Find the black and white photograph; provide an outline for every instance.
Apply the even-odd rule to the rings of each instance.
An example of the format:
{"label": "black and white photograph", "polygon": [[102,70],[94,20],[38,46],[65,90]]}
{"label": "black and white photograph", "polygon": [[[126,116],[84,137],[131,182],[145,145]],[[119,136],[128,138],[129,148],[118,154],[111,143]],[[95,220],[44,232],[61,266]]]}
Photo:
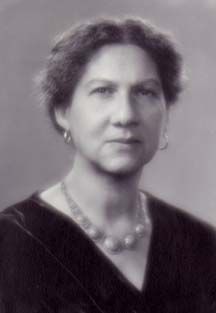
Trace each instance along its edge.
{"label": "black and white photograph", "polygon": [[83,0],[0,0],[0,293],[0,313],[216,313],[216,94],[215,90],[216,66],[216,0],[163,0],[92,0],[88,2]]}

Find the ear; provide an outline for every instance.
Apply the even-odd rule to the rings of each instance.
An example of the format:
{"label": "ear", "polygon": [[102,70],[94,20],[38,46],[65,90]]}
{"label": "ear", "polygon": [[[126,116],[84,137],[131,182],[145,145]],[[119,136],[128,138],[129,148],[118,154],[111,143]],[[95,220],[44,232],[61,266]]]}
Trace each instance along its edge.
{"label": "ear", "polygon": [[55,115],[56,121],[60,127],[61,127],[66,130],[70,129],[69,128],[69,124],[68,111],[67,109],[62,110],[64,109],[56,109],[55,111]]}
{"label": "ear", "polygon": [[165,150],[168,146],[168,131],[169,115],[169,110],[166,110],[164,115],[163,118],[161,126],[161,130],[159,142],[159,147],[157,147],[161,150]]}

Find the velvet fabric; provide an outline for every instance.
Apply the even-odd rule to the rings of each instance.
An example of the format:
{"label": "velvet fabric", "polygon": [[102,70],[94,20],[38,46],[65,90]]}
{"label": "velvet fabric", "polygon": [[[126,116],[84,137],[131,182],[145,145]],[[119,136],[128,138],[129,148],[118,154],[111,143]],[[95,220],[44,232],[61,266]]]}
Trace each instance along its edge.
{"label": "velvet fabric", "polygon": [[216,233],[212,227],[152,196],[147,194],[149,210],[153,225],[153,230],[148,259],[146,280],[141,292],[132,286],[77,225],[73,221],[39,198],[36,193],[27,199],[6,209],[0,215],[0,313],[7,313],[151,313],[216,313]]}

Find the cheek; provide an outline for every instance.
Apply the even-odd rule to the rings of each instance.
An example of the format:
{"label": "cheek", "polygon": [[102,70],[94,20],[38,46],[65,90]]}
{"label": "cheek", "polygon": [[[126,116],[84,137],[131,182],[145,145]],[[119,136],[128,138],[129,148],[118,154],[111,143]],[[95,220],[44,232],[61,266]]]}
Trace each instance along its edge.
{"label": "cheek", "polygon": [[148,151],[150,154],[155,152],[158,148],[159,142],[160,142],[163,131],[163,122],[164,118],[162,114],[159,112],[156,113],[158,114],[153,114],[144,124],[143,133],[145,145],[146,152]]}
{"label": "cheek", "polygon": [[163,110],[158,110],[154,109],[156,110],[149,110],[149,112],[144,112],[143,115],[143,123],[144,131],[146,131],[150,134],[155,134],[155,135],[160,133],[162,128],[165,121],[165,113],[161,111]]}
{"label": "cheek", "polygon": [[102,119],[97,116],[97,114],[93,114],[93,112],[89,112],[81,113],[76,112],[76,113],[71,120],[70,127],[71,132],[75,147],[79,147],[85,150],[86,149],[96,149],[96,148],[100,143],[104,133],[105,128],[105,124]]}

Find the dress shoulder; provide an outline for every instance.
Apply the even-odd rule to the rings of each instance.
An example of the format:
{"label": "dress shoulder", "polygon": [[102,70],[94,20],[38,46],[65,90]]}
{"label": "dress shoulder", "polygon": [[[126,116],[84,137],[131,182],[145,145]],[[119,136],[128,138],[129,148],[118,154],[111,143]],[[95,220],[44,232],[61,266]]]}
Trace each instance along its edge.
{"label": "dress shoulder", "polygon": [[32,196],[27,199],[7,208],[0,213],[0,312],[21,313],[46,312],[69,312],[66,310],[58,311],[58,307],[62,308],[69,306],[71,312],[81,312],[80,308],[82,303],[90,303],[84,290],[80,285],[75,272],[76,268],[73,259],[74,253],[81,249],[77,242],[73,247],[70,242],[73,242],[74,230],[72,226],[67,219],[62,216],[52,208],[39,201],[36,197]]}
{"label": "dress shoulder", "polygon": [[[199,291],[203,298],[203,302],[212,303],[213,311],[211,312],[216,312],[216,230],[214,226],[196,217],[180,208],[170,204],[151,195],[148,196],[149,201],[150,213],[153,217],[153,223],[155,223],[156,232],[160,235],[156,237],[161,239],[157,242],[158,247],[157,249],[163,257],[160,256],[161,259],[166,257],[168,263],[170,259],[170,266],[167,275],[179,277],[173,287],[173,290],[177,284],[182,284],[182,290],[188,290],[188,292],[192,292]],[[167,267],[162,267],[162,270]]]}

